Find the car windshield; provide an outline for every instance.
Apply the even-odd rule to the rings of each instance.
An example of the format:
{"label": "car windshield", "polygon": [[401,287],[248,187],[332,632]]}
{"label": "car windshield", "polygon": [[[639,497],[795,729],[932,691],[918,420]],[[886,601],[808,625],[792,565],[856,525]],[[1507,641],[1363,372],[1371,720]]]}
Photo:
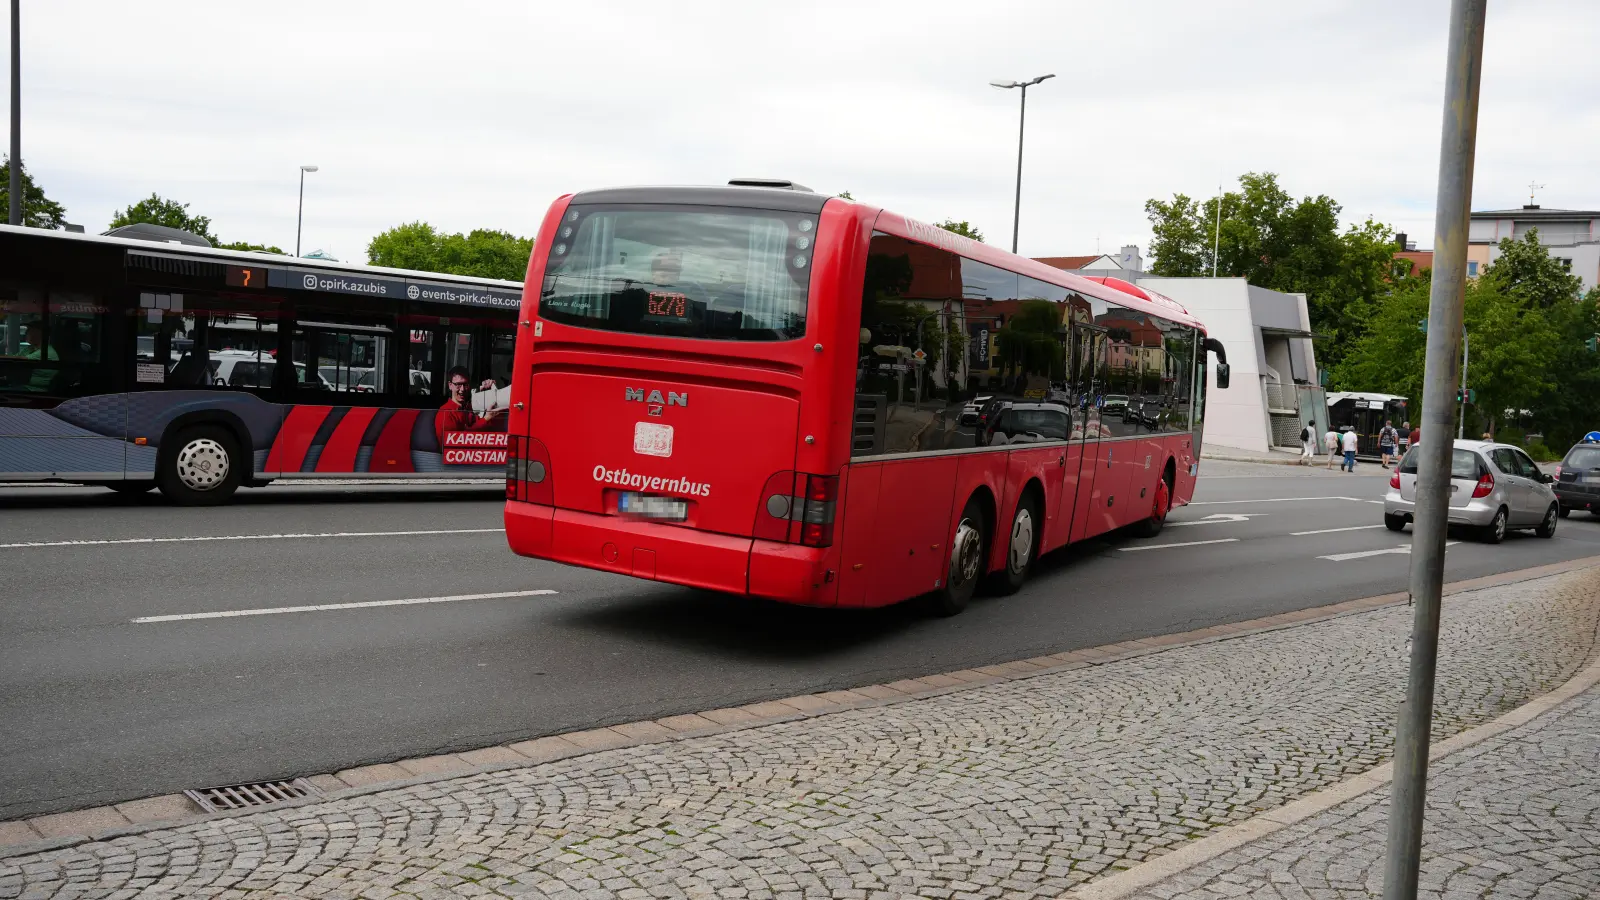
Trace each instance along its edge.
{"label": "car windshield", "polygon": [[1562,462],[1563,469],[1580,469],[1584,470],[1600,468],[1600,445],[1580,445],[1571,448]]}

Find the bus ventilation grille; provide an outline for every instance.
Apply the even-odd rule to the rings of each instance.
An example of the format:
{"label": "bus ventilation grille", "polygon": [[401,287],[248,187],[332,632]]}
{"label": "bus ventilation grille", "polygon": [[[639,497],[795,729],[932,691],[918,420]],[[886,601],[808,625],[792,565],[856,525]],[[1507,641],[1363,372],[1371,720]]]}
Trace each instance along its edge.
{"label": "bus ventilation grille", "polygon": [[852,455],[871,455],[884,452],[887,418],[887,395],[876,395],[856,394],[852,433]]}
{"label": "bus ventilation grille", "polygon": [[307,797],[320,797],[321,792],[304,779],[292,779],[231,785],[183,791],[185,795],[208,813],[269,806]]}

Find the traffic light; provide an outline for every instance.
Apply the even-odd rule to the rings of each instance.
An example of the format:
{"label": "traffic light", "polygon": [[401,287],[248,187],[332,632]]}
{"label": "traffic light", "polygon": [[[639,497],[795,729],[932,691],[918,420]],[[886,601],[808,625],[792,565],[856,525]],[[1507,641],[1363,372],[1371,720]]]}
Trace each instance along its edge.
{"label": "traffic light", "polygon": [[[1466,402],[1469,404],[1476,404],[1476,393],[1475,389],[1466,389]],[[1459,405],[1462,401],[1462,389],[1458,388],[1455,401]]]}

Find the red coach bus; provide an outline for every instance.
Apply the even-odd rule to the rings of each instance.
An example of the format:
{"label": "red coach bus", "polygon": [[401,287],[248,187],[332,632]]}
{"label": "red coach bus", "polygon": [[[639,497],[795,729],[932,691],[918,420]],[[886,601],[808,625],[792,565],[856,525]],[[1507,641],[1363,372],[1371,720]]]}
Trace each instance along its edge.
{"label": "red coach bus", "polygon": [[981,581],[1000,594],[1020,588],[1038,554],[1128,525],[1155,535],[1171,507],[1190,500],[1198,467],[1208,351],[1219,354],[1218,387],[1228,382],[1221,348],[1179,304],[1126,283],[1084,279],[872,206],[821,196],[785,182],[735,182],[730,187],[610,189],[563,196],[548,211],[531,260],[515,348],[505,516],[509,545],[519,554],[696,587],[818,606],[871,608],[925,595],[943,615],[961,611]]}

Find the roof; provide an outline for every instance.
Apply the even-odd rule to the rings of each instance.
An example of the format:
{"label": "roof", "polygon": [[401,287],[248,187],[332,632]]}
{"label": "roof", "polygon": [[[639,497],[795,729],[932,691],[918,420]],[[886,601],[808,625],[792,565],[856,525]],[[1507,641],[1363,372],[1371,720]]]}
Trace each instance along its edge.
{"label": "roof", "polygon": [[1522,219],[1570,219],[1600,218],[1600,210],[1576,210],[1544,208],[1534,206],[1514,209],[1475,211],[1470,214],[1473,219],[1507,218]]}
{"label": "roof", "polygon": [[1403,396],[1371,392],[1334,392],[1326,395],[1326,400],[1329,405],[1347,399],[1387,402],[1394,400],[1408,400]]}
{"label": "roof", "polygon": [[1066,270],[1078,270],[1106,254],[1091,254],[1093,255],[1075,256],[1043,257],[1033,259],[1036,261],[1055,268]]}

